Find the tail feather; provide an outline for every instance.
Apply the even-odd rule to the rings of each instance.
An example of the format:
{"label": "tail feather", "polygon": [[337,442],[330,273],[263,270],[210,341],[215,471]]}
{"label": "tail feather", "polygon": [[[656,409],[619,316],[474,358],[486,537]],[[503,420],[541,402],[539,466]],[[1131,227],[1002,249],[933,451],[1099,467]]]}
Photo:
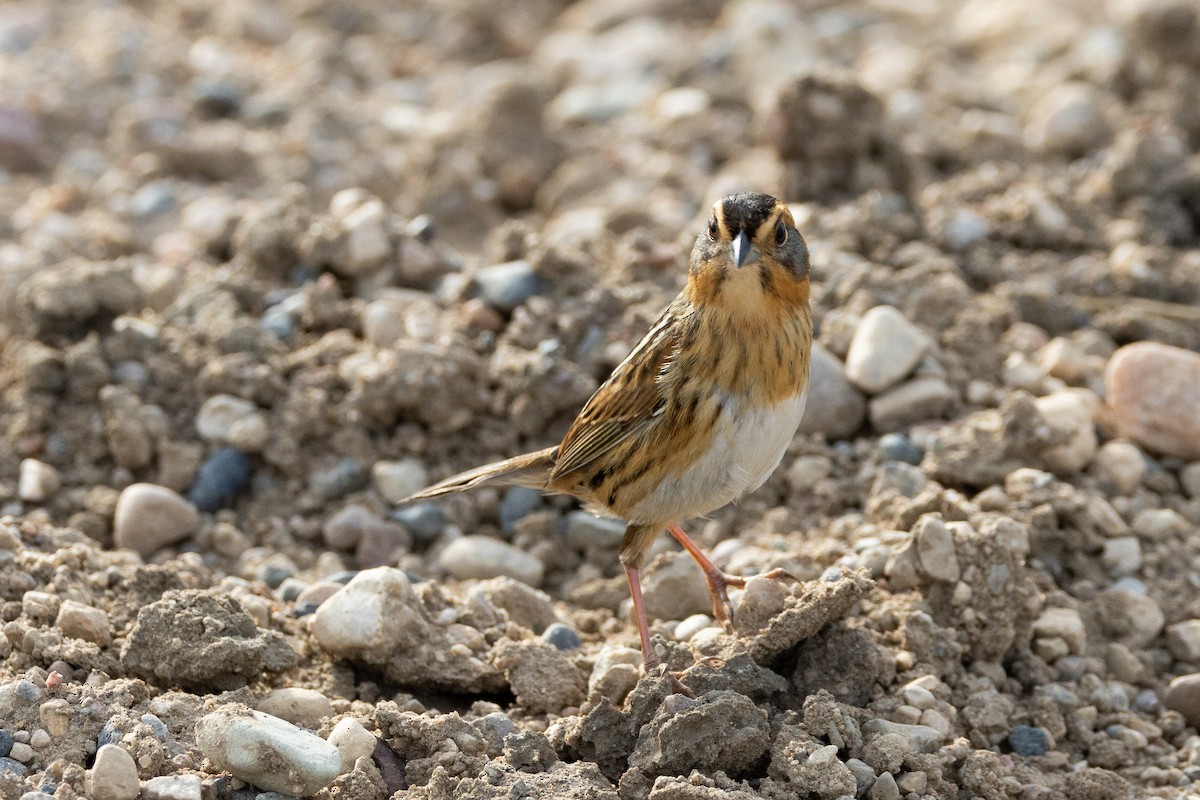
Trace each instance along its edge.
{"label": "tail feather", "polygon": [[433,498],[490,485],[518,485],[538,489],[546,489],[553,466],[557,448],[551,447],[543,450],[525,454],[502,461],[485,465],[457,474],[424,489],[404,499],[401,504]]}

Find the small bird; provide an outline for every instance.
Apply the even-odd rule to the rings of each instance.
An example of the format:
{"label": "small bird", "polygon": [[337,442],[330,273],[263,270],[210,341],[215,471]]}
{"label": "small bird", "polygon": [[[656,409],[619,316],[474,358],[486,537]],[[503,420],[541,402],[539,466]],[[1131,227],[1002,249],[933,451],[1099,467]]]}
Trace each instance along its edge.
{"label": "small bird", "polygon": [[[489,485],[519,485],[576,497],[594,514],[617,517],[627,523],[619,554],[627,576],[646,672],[656,670],[660,661],[652,647],[640,584],[640,569],[655,537],[665,528],[702,567],[712,596],[714,617],[732,632],[727,586],[743,587],[746,579],[720,571],[680,527],[681,520],[705,515],[758,488],[777,467],[801,420],[807,397],[812,339],[808,250],[786,205],[764,193],[737,193],[717,201],[692,250],[687,283],[639,343],[586,403],[559,445],[459,473],[411,496],[405,503]],[[768,578],[790,577],[781,569],[766,574]],[[675,689],[688,694],[688,688],[675,679]]]}

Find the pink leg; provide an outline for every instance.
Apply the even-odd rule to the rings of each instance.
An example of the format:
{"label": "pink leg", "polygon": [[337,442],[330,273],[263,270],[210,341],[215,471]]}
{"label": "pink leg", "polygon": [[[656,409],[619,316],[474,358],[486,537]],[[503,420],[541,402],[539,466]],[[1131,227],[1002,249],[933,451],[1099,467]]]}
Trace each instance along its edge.
{"label": "pink leg", "polygon": [[[635,620],[639,635],[643,655],[644,669],[648,675],[659,667],[661,663],[652,646],[640,583],[639,568],[632,565],[626,564],[625,569],[633,606]],[[681,682],[674,673],[667,673],[672,681],[673,691],[691,697],[695,696],[691,689]]]}
{"label": "pink leg", "polygon": [[[700,548],[682,529],[676,522],[667,526],[670,533],[698,563],[705,575],[713,602],[714,619],[721,623],[725,630],[730,633],[734,632],[731,619],[732,609],[728,596],[727,587],[732,586],[739,588],[745,587],[745,578],[724,573],[706,556]],[[794,576],[782,569],[775,569],[761,576],[772,579],[786,579],[795,580]]]}

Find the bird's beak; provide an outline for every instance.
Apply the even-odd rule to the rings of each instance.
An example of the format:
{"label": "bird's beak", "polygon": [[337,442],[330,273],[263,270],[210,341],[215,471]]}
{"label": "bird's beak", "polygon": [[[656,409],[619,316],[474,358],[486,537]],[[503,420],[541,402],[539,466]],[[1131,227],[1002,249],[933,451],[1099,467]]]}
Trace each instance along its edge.
{"label": "bird's beak", "polygon": [[738,236],[732,241],[731,246],[732,258],[736,267],[740,268],[746,264],[756,260],[759,254],[758,249],[750,240],[744,230],[739,232]]}

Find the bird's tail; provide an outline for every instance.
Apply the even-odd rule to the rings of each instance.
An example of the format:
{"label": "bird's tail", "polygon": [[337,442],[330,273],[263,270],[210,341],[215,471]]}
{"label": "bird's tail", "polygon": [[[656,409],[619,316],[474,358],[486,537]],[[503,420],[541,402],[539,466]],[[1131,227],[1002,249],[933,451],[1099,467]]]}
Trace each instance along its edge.
{"label": "bird's tail", "polygon": [[433,498],[490,485],[517,485],[546,490],[557,448],[550,448],[518,456],[502,461],[481,466],[455,475],[428,487],[406,498],[402,503]]}

